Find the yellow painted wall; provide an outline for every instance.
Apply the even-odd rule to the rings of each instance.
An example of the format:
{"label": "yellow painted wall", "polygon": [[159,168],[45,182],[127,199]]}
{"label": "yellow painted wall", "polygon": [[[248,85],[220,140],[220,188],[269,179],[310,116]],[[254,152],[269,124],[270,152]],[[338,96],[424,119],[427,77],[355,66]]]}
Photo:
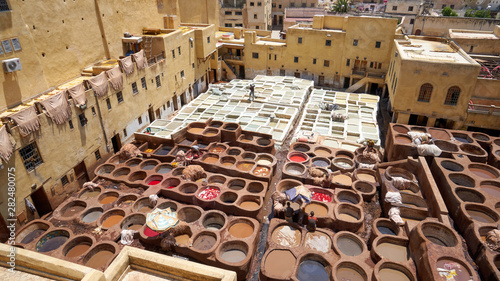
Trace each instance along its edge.
{"label": "yellow painted wall", "polygon": [[185,23],[201,23],[219,25],[219,0],[192,0],[188,1],[182,0],[177,0],[179,4],[180,11],[181,21]]}
{"label": "yellow painted wall", "polygon": [[417,30],[421,30],[421,35],[434,36],[443,37],[447,35],[449,29],[465,29],[487,31],[493,31],[496,25],[500,25],[500,20],[491,19],[475,18],[454,17],[424,16],[417,16],[415,19],[415,23],[413,31],[413,34],[416,34]]}

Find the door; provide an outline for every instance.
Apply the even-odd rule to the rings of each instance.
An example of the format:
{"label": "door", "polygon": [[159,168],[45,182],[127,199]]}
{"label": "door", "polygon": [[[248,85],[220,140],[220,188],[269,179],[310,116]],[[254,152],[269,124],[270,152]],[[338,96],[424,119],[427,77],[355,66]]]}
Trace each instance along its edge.
{"label": "door", "polygon": [[324,76],[318,76],[318,85],[320,86],[324,85]]}
{"label": "door", "polygon": [[117,134],[111,138],[114,153],[118,153],[116,152],[120,151],[121,147],[121,142],[119,134]]}
{"label": "door", "polygon": [[300,72],[295,72],[294,75],[296,78],[300,78]]}
{"label": "door", "polygon": [[174,110],[178,110],[179,109],[177,96],[175,94],[173,97]]}
{"label": "door", "polygon": [[161,117],[161,113],[160,109],[157,109],[156,111],[156,115],[159,120]]}
{"label": "door", "polygon": [[150,123],[154,121],[155,119],[154,111],[152,107],[151,106],[148,110],[148,114],[150,122]]}
{"label": "door", "polygon": [[359,71],[361,62],[359,61],[361,60],[355,60],[354,66],[353,69],[354,72]]}
{"label": "door", "polygon": [[277,15],[274,15],[273,20],[273,25],[277,25],[278,17]]}
{"label": "door", "polygon": [[194,84],[194,97],[195,99],[198,95],[198,85],[199,81],[196,81]]}
{"label": "door", "polygon": [[378,83],[371,83],[370,89],[370,93],[373,94],[378,94]]}
{"label": "door", "polygon": [[267,70],[266,75],[268,76],[272,76],[272,70]]}
{"label": "door", "polygon": [[239,68],[240,70],[240,74],[239,72],[240,78],[245,78],[245,70],[244,66],[241,65]]}
{"label": "door", "polygon": [[361,64],[361,68],[360,66],[361,71],[366,71],[367,65],[367,61],[362,61]]}
{"label": "door", "polygon": [[83,186],[84,183],[90,181],[84,161],[83,161],[74,167],[74,171],[78,184],[80,187]]}
{"label": "door", "polygon": [[30,195],[30,196],[37,211],[39,216],[41,217],[51,212],[52,212],[52,208],[50,202],[43,186],[41,186]]}

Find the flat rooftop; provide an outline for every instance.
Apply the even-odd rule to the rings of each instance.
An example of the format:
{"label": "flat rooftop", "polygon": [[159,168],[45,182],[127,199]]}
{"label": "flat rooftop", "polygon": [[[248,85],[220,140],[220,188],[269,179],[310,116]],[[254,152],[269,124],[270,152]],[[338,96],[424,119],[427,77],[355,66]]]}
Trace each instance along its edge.
{"label": "flat rooftop", "polygon": [[453,63],[468,64],[473,62],[456,50],[449,44],[443,42],[418,39],[409,39],[409,42],[397,42],[398,46],[401,51],[401,56],[405,59],[413,60],[417,60],[435,62],[444,62]]}
{"label": "flat rooftop", "polygon": [[467,30],[450,30],[450,32],[449,37],[453,39],[483,39],[500,40],[500,37],[499,37],[492,32],[481,31]]}

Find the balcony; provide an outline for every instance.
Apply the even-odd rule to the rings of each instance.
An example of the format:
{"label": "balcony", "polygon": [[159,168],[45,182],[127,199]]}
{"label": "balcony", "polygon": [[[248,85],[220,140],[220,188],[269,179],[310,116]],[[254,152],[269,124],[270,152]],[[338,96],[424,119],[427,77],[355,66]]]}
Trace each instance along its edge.
{"label": "balcony", "polygon": [[223,56],[223,59],[228,60],[232,60],[241,61],[243,60],[243,56],[239,56],[228,54],[227,54]]}
{"label": "balcony", "polygon": [[482,114],[489,115],[500,116],[500,107],[493,105],[480,105],[469,102],[469,104],[467,112],[470,113]]}

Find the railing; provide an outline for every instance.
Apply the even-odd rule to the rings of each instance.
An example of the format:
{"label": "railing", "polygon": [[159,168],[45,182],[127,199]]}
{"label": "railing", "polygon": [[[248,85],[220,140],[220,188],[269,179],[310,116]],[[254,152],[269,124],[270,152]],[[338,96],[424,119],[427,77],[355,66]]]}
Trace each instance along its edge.
{"label": "railing", "polygon": [[227,54],[222,57],[227,60],[236,60],[240,61],[244,59],[243,58],[242,56],[239,56]]}
{"label": "railing", "polygon": [[479,105],[471,103],[469,103],[468,109],[467,111],[471,113],[483,114],[492,115],[500,115],[500,107],[499,107],[492,105]]}
{"label": "railing", "polygon": [[149,58],[148,59],[148,67],[150,67],[155,64],[156,64],[165,60],[165,58],[163,54],[163,53],[156,55]]}

